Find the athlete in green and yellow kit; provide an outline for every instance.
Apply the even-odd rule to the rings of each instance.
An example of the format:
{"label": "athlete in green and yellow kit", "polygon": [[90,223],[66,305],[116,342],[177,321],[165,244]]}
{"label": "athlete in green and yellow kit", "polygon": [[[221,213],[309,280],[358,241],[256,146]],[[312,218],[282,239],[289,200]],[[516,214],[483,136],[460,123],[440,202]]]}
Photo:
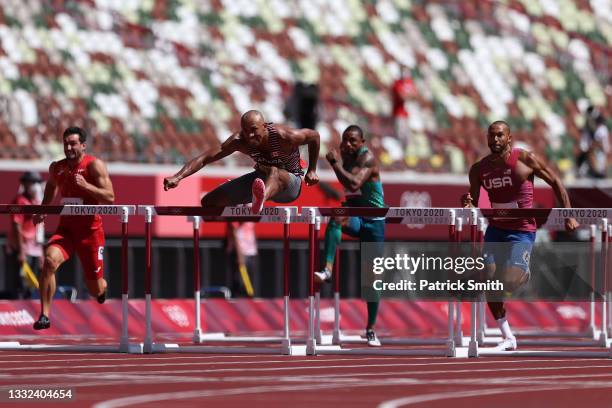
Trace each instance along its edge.
{"label": "athlete in green and yellow kit", "polygon": [[[349,125],[343,133],[340,148],[340,158],[336,150],[330,150],[326,156],[339,181],[345,189],[346,200],[342,205],[349,207],[384,207],[384,197],[379,169],[374,157],[365,145],[364,133],[358,125]],[[337,247],[341,241],[342,232],[354,237],[358,237],[361,242],[384,242],[385,218],[353,217],[334,217],[327,226],[325,234],[325,268],[320,272],[315,272],[315,279],[320,282],[326,282],[331,280],[331,272]],[[374,331],[379,301],[367,301],[368,319],[366,330],[366,337],[369,346],[380,346],[380,342]],[[374,298],[378,298],[377,291]]]}

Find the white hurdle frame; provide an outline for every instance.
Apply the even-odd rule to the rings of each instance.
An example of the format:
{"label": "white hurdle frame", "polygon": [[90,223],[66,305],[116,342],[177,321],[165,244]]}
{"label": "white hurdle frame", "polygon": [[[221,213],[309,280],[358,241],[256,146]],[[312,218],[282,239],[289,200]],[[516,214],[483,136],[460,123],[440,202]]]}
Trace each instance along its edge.
{"label": "white hurdle frame", "polygon": [[57,351],[111,353],[119,353],[142,354],[143,350],[143,343],[129,343],[129,325],[128,318],[129,314],[128,283],[128,265],[127,261],[128,253],[128,229],[129,215],[136,215],[136,206],[132,205],[61,205],[57,206],[51,205],[0,205],[0,213],[41,214],[67,216],[88,216],[92,215],[111,216],[118,216],[122,225],[122,258],[121,262],[122,280],[122,313],[122,325],[119,335],[119,343],[114,345],[91,344],[87,345],[65,344],[22,344],[16,341],[6,342],[0,342],[0,350],[7,351]]}
{"label": "white hurdle frame", "polygon": [[[201,306],[200,287],[194,287],[194,305],[196,319],[193,338],[194,345],[165,344],[154,344],[151,328],[151,313],[146,313],[146,321],[147,334],[145,338],[144,353],[165,352],[206,353],[215,354],[271,354],[288,355],[301,354],[298,346],[293,346],[290,335],[289,318],[289,284],[288,280],[289,268],[289,228],[294,219],[298,218],[298,207],[265,207],[259,215],[252,215],[249,207],[223,207],[213,208],[191,207],[158,207],[150,205],[138,207],[139,214],[145,215],[145,222],[152,223],[153,216],[178,215],[187,215],[193,226],[194,234],[194,242],[199,242],[199,230],[201,222],[251,221],[258,222],[282,223],[284,230],[284,278],[285,282],[283,332],[282,336],[227,336],[223,333],[209,333],[203,332],[201,323],[202,319]],[[245,346],[235,347],[204,344],[207,343],[240,343],[254,344],[270,343],[274,346],[263,347]],[[199,281],[195,276],[200,273],[199,262],[194,262],[194,285]],[[151,239],[149,234],[147,240],[149,248]],[[150,302],[150,293],[148,303]]]}
{"label": "white hurdle frame", "polygon": [[[517,344],[520,346],[599,347],[604,351],[576,350],[525,350],[503,351],[487,348],[478,349],[477,344],[474,350],[470,350],[469,357],[490,356],[519,356],[542,357],[608,358],[612,358],[612,342],[608,339],[607,332],[608,323],[606,314],[608,307],[606,295],[601,303],[601,328],[598,332],[599,336],[595,339],[575,340],[521,339],[518,336],[526,336],[525,332],[517,332]],[[552,208],[545,227],[561,228],[564,224],[565,218],[574,217],[581,224],[591,225],[595,221],[593,217],[586,217],[580,213],[585,209],[570,209]],[[612,215],[612,209],[600,208],[595,210],[604,212],[607,217],[597,217],[601,225],[602,246],[600,252],[602,256],[609,251],[608,243],[610,239],[608,233],[610,229],[607,216]],[[474,312],[471,317],[476,318],[482,316],[483,321],[471,326],[472,330],[471,338],[479,339],[478,327],[484,327],[484,313]],[[578,337],[588,335],[589,327],[586,333],[569,333],[569,336],[563,336],[567,333],[542,332],[542,337]],[[484,336],[478,344],[495,344],[502,339],[486,338],[487,335],[500,333],[490,329],[481,331]],[[595,301],[590,304],[590,326],[594,327],[594,315]],[[605,284],[607,266],[605,261],[602,266],[602,278]],[[538,332],[532,332],[527,333],[528,336],[538,337]],[[484,311],[484,304],[480,302],[482,306]],[[605,295],[606,287],[603,288]]]}
{"label": "white hurdle frame", "polygon": [[[600,332],[596,325],[595,316],[596,301],[594,292],[591,296],[588,309],[589,323],[585,330],[581,332],[558,332],[547,330],[525,330],[519,329],[515,330],[516,336],[534,338],[534,337],[545,338],[559,338],[576,339],[570,343],[588,347],[600,345],[598,341]],[[498,337],[502,335],[498,328],[488,328],[486,323],[485,312],[485,302],[483,300],[479,305],[479,331],[478,333],[479,345],[485,345],[485,336],[494,337]],[[589,227],[592,256],[594,263],[597,229],[597,225],[591,224]],[[524,346],[531,341],[527,339],[518,339]],[[563,345],[568,345],[567,340]],[[489,339],[488,342],[495,341]]]}
{"label": "white hurdle frame", "polygon": [[[359,355],[396,355],[419,356],[439,356],[456,357],[456,336],[455,332],[456,324],[460,322],[460,318],[455,319],[456,310],[460,314],[460,305],[455,309],[454,302],[448,302],[448,334],[447,338],[430,339],[404,338],[400,339],[380,338],[381,345],[441,345],[445,348],[433,349],[393,349],[384,347],[376,348],[343,348],[342,345],[359,344],[366,343],[366,340],[358,336],[342,336],[340,328],[340,299],[339,292],[334,292],[334,314],[335,318],[332,345],[321,344],[317,345],[316,342],[307,348],[307,355],[340,355],[344,354]],[[442,225],[448,225],[452,239],[458,239],[462,226],[462,217],[463,209],[444,208],[435,210],[445,210],[447,215],[436,218],[449,220]],[[324,209],[325,214],[321,214],[320,209],[308,207],[304,207],[302,213],[311,212],[307,217],[315,218],[319,215],[329,215],[326,210],[336,211],[340,215],[351,216],[351,212],[357,210],[349,207],[341,208]],[[386,218],[397,218],[399,213],[414,210],[420,211],[433,209],[392,207],[388,209]],[[406,215],[401,217],[401,224],[414,224],[423,223],[423,216],[419,219],[415,219],[416,216]],[[312,316],[312,328],[316,325]],[[334,274],[339,273],[335,270]],[[313,312],[309,315],[314,316]]]}
{"label": "white hurdle frame", "polygon": [[[558,332],[547,330],[516,330],[517,342],[518,346],[559,346],[574,347],[607,348],[610,344],[610,340],[607,334],[603,328],[609,319],[604,311],[610,307],[609,299],[607,296],[602,302],[596,302],[594,292],[592,292],[588,308],[589,324],[584,332]],[[501,333],[499,329],[495,328],[489,328],[484,330],[484,336],[480,338],[479,345],[490,345],[497,344],[501,339]],[[597,226],[592,224],[589,229],[592,254],[592,262],[595,262],[596,250],[596,236]],[[595,317],[596,305],[599,303],[602,311],[601,327],[597,328]],[[486,327],[484,312],[484,303],[481,304],[482,314],[482,323],[478,325]]]}

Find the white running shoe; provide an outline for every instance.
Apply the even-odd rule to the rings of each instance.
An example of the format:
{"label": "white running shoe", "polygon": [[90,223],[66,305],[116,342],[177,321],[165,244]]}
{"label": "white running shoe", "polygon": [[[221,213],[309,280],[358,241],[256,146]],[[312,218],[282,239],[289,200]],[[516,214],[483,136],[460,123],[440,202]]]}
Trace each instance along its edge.
{"label": "white running shoe", "polygon": [[495,349],[501,351],[505,351],[516,350],[517,348],[517,342],[515,337],[510,337],[505,339],[496,346]]}
{"label": "white running shoe", "polygon": [[251,211],[254,216],[260,213],[263,207],[264,203],[265,188],[265,184],[263,180],[257,177],[253,182],[252,187],[252,209]]}
{"label": "white running shoe", "polygon": [[374,331],[370,329],[366,330],[366,337],[368,346],[373,347],[378,347],[382,346],[380,341],[377,337]]}
{"label": "white running shoe", "polygon": [[328,282],[332,279],[332,274],[330,270],[326,268],[325,269],[319,272],[314,272],[315,282],[320,283]]}

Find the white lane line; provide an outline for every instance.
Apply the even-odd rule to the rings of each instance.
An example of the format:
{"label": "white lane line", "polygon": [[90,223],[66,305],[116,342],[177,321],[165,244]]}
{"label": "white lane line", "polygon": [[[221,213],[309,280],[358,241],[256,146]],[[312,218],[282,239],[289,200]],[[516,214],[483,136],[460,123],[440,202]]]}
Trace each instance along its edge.
{"label": "white lane line", "polygon": [[[63,362],[103,361],[110,361],[131,363],[137,361],[174,360],[217,360],[227,358],[238,359],[246,361],[216,361],[209,364],[238,364],[243,363],[247,364],[262,363],[284,363],[307,362],[323,363],[329,361],[361,361],[398,360],[394,357],[387,357],[383,358],[377,357],[368,357],[360,358],[356,357],[350,358],[335,358],[315,360],[311,358],[292,358],[288,355],[286,359],[279,355],[277,358],[284,358],[281,360],[268,360],[264,359],[260,360],[246,360],[245,359],[255,356],[235,355],[213,355],[184,356],[167,355],[163,357],[150,357],[146,355],[136,355],[132,358],[124,358],[121,354],[115,358],[86,358],[62,359],[36,360],[36,363]],[[7,363],[22,364],[32,363],[32,359],[24,360],[8,360],[3,362]],[[0,360],[4,356],[0,356]]]}
{"label": "white lane line", "polygon": [[[5,354],[0,352],[0,361],[7,357],[38,357],[42,356],[47,357],[70,356],[72,357],[90,355],[98,355],[101,353],[83,353],[79,352],[65,353],[57,353],[53,352],[49,353],[44,353],[36,351],[24,354]],[[31,358],[30,360],[26,360],[26,362],[32,362]]]}
{"label": "white lane line", "polygon": [[[501,394],[519,394],[533,392],[559,390],[572,390],[577,388],[585,389],[608,388],[612,388],[612,382],[599,383],[585,382],[564,382],[560,384],[551,383],[548,385],[543,385],[520,387],[505,387],[492,389],[488,388],[476,390],[464,391],[439,392],[428,394],[405,397],[385,401],[377,406],[377,408],[396,408],[423,403],[442,400],[452,399],[467,398]],[[486,385],[485,381],[482,385]],[[524,381],[527,382],[527,377]]]}
{"label": "white lane line", "polygon": [[[97,380],[101,380],[133,382],[218,382],[228,383],[235,382],[316,382],[362,382],[363,378],[359,377],[327,375],[297,376],[255,376],[215,377],[207,376],[203,377],[166,375],[110,374],[99,374]],[[590,373],[586,374],[575,374],[531,376],[481,377],[450,379],[445,378],[439,379],[407,378],[398,377],[393,373],[387,378],[378,378],[373,381],[382,381],[407,380],[429,384],[477,384],[483,381],[488,384],[513,382],[511,383],[542,381],[549,382],[553,379],[558,380],[573,380],[581,378],[603,378],[612,377],[612,373],[596,374]],[[79,377],[74,375],[62,377],[64,381]],[[598,381],[597,384],[612,384],[612,381]],[[6,383],[0,387],[10,387]],[[583,385],[586,381],[577,381]],[[440,372],[444,374],[449,372]]]}
{"label": "white lane line", "polygon": [[[425,375],[442,374],[486,372],[531,371],[580,370],[603,369],[612,369],[611,365],[600,365],[596,366],[565,366],[543,367],[515,367],[493,368],[482,368],[445,370],[413,371],[389,371],[374,373],[340,373],[330,374],[330,377],[343,376],[371,377],[389,375]],[[250,372],[255,373],[262,372],[308,370],[313,370],[322,369],[363,368],[363,365],[339,365],[337,366],[313,367],[309,366],[287,367],[263,367],[241,368],[221,368],[205,369],[183,370],[163,370],[129,371],[109,372],[109,374],[152,375],[192,374],[207,373],[241,373]],[[56,373],[48,374],[0,374],[0,379],[28,378],[34,376],[37,378],[51,378],[59,376],[57,375],[80,377],[86,375],[100,375],[98,371],[85,371],[72,374],[60,374]],[[366,367],[381,367],[369,365]]]}
{"label": "white lane line", "polygon": [[[338,379],[331,375],[324,379],[320,376],[306,377],[281,377],[277,376],[265,377],[236,377],[232,378],[218,377],[202,377],[198,378],[170,376],[146,376],[134,378],[121,374],[114,374],[100,375],[96,382],[77,382],[71,381],[63,383],[44,382],[46,386],[67,387],[94,387],[133,384],[152,384],[158,382],[162,384],[173,383],[238,383],[269,381],[273,383],[284,382],[298,382],[307,381],[308,384],[276,387],[266,386],[259,386],[251,387],[245,392],[243,387],[233,389],[216,391],[212,390],[198,391],[192,398],[276,391],[296,391],[315,388],[324,389],[355,387],[387,387],[399,385],[407,386],[455,385],[480,385],[489,386],[498,384],[503,385],[513,382],[516,387],[508,388],[514,392],[519,392],[525,388],[516,388],[523,385],[528,386],[543,382],[537,386],[545,386],[544,389],[559,387],[569,389],[578,387],[585,388],[612,388],[612,381],[575,381],[579,377],[592,379],[598,377],[610,377],[612,373],[607,374],[587,374],[577,375],[573,374],[552,376],[491,378],[487,377],[450,380],[442,379],[437,380],[427,379],[399,378],[393,377],[371,381],[364,381],[358,378],[350,378]],[[145,396],[135,396],[113,400],[112,405],[97,405],[101,407],[117,407],[149,402]],[[156,394],[154,400],[165,399],[176,399],[177,393]],[[180,392],[181,398],[191,398],[184,392]],[[409,403],[422,402],[419,400],[408,400]],[[113,378],[112,382],[99,380]],[[561,383],[557,382],[564,379],[571,380]],[[402,404],[406,403],[406,399],[400,399]],[[447,393],[451,397],[456,393]],[[5,385],[2,389],[9,387]]]}
{"label": "white lane line", "polygon": [[[129,360],[128,364],[96,365],[84,365],[70,366],[71,369],[120,369],[134,367],[169,367],[192,366],[225,365],[248,364],[248,365],[261,364],[306,362],[313,363],[319,363],[321,365],[289,367],[278,367],[270,368],[270,370],[308,370],[324,368],[327,369],[332,368],[343,369],[380,367],[380,364],[365,364],[337,365],[331,366],[326,363],[341,361],[362,361],[365,359],[346,359],[324,360],[307,359],[305,360],[279,360],[259,361],[237,362],[195,362],[173,363],[152,363],[140,362],[136,360]],[[515,364],[522,362],[517,360],[499,361],[493,362],[484,360],[478,361],[444,361],[434,363],[430,362],[424,363],[385,363],[384,367],[406,367],[431,366],[476,365],[491,364],[495,365],[506,364]],[[524,360],[523,362],[545,362],[590,361],[588,362],[601,361],[609,361],[612,368],[612,362],[608,359],[579,359],[571,360],[561,359],[559,360]],[[0,372],[31,371],[33,367],[1,367]],[[58,366],[38,367],[34,368],[38,372],[45,370],[50,370],[65,369],[67,366]],[[245,371],[258,370],[248,367],[242,367],[234,370],[247,370]]]}
{"label": "white lane line", "polygon": [[[327,382],[323,384],[310,384],[290,386],[266,386],[244,387],[215,390],[204,390],[173,392],[153,394],[145,394],[115,399],[104,401],[94,405],[93,408],[117,408],[157,401],[166,400],[189,399],[208,397],[214,397],[289,391],[316,390],[329,390],[337,388],[371,387],[399,385],[427,385],[427,382],[410,379],[397,379],[389,381],[388,379],[383,381],[358,381],[351,383],[342,382],[341,384],[336,384]],[[537,387],[537,390],[560,389],[571,389],[576,387],[575,383],[569,386],[556,384]],[[592,385],[585,385],[581,388],[608,388],[612,387],[612,382],[606,382],[602,384]],[[536,390],[536,387],[516,387],[505,389],[520,393],[526,389],[531,389]],[[488,378],[482,378],[482,385],[488,385]],[[442,394],[427,394],[434,397]],[[473,395],[483,395],[483,393],[476,393]],[[451,396],[457,393],[446,393]],[[396,408],[391,406],[381,408]]]}
{"label": "white lane line", "polygon": [[[166,373],[161,375],[149,373],[110,373],[104,374],[96,373],[96,381],[104,380],[109,383],[99,382],[95,384],[102,385],[111,385],[117,382],[124,384],[132,383],[137,384],[205,382],[237,383],[252,382],[264,382],[269,381],[274,383],[283,382],[333,383],[364,382],[363,376],[359,374],[330,374],[291,376],[259,376],[212,377],[208,375],[204,377],[175,375]],[[454,371],[438,371],[444,378],[440,379],[420,378],[402,378],[398,375],[419,375],[419,372],[385,373],[389,378],[377,378],[371,381],[392,385],[388,382],[408,380],[425,384],[469,384],[473,385],[482,384],[491,384],[524,383],[528,384],[539,381],[562,380],[573,380],[581,378],[603,378],[612,377],[612,372],[608,373],[563,374],[534,376],[478,377],[449,379],[443,376],[456,373]],[[82,374],[53,375],[21,376],[16,376],[10,379],[20,385],[24,384],[23,377],[30,379],[35,378],[42,381],[47,385],[53,384],[53,380],[69,381],[67,385],[90,386],[89,382],[85,384],[77,381],[91,374]],[[490,369],[479,369],[471,372],[482,374],[491,371]],[[598,382],[598,384],[608,384],[612,385],[612,381]],[[3,384],[0,388],[10,387],[10,384]],[[518,371],[523,371],[517,368],[507,370]],[[213,373],[226,370],[211,370]],[[198,374],[206,373],[197,370]],[[586,384],[582,380],[579,384]],[[58,387],[62,384],[54,384]]]}
{"label": "white lane line", "polygon": [[500,388],[492,390],[493,389],[484,389],[465,391],[450,392],[442,393],[428,394],[406,397],[385,401],[383,403],[379,404],[377,408],[396,408],[409,405],[440,400],[475,397],[489,395],[494,395],[513,392],[523,393],[543,391],[560,390],[566,388],[563,386],[535,386],[533,387],[524,387],[519,389],[515,387]]}

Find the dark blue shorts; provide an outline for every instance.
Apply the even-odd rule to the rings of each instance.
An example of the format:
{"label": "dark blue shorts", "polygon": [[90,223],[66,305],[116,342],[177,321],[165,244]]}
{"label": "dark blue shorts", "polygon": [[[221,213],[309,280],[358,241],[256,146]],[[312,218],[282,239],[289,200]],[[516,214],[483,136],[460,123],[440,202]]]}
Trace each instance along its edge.
{"label": "dark blue shorts", "polygon": [[535,239],[535,232],[507,230],[489,226],[485,234],[484,254],[485,264],[495,264],[497,268],[510,266],[519,268],[526,272],[529,272],[529,263],[531,253]]}

